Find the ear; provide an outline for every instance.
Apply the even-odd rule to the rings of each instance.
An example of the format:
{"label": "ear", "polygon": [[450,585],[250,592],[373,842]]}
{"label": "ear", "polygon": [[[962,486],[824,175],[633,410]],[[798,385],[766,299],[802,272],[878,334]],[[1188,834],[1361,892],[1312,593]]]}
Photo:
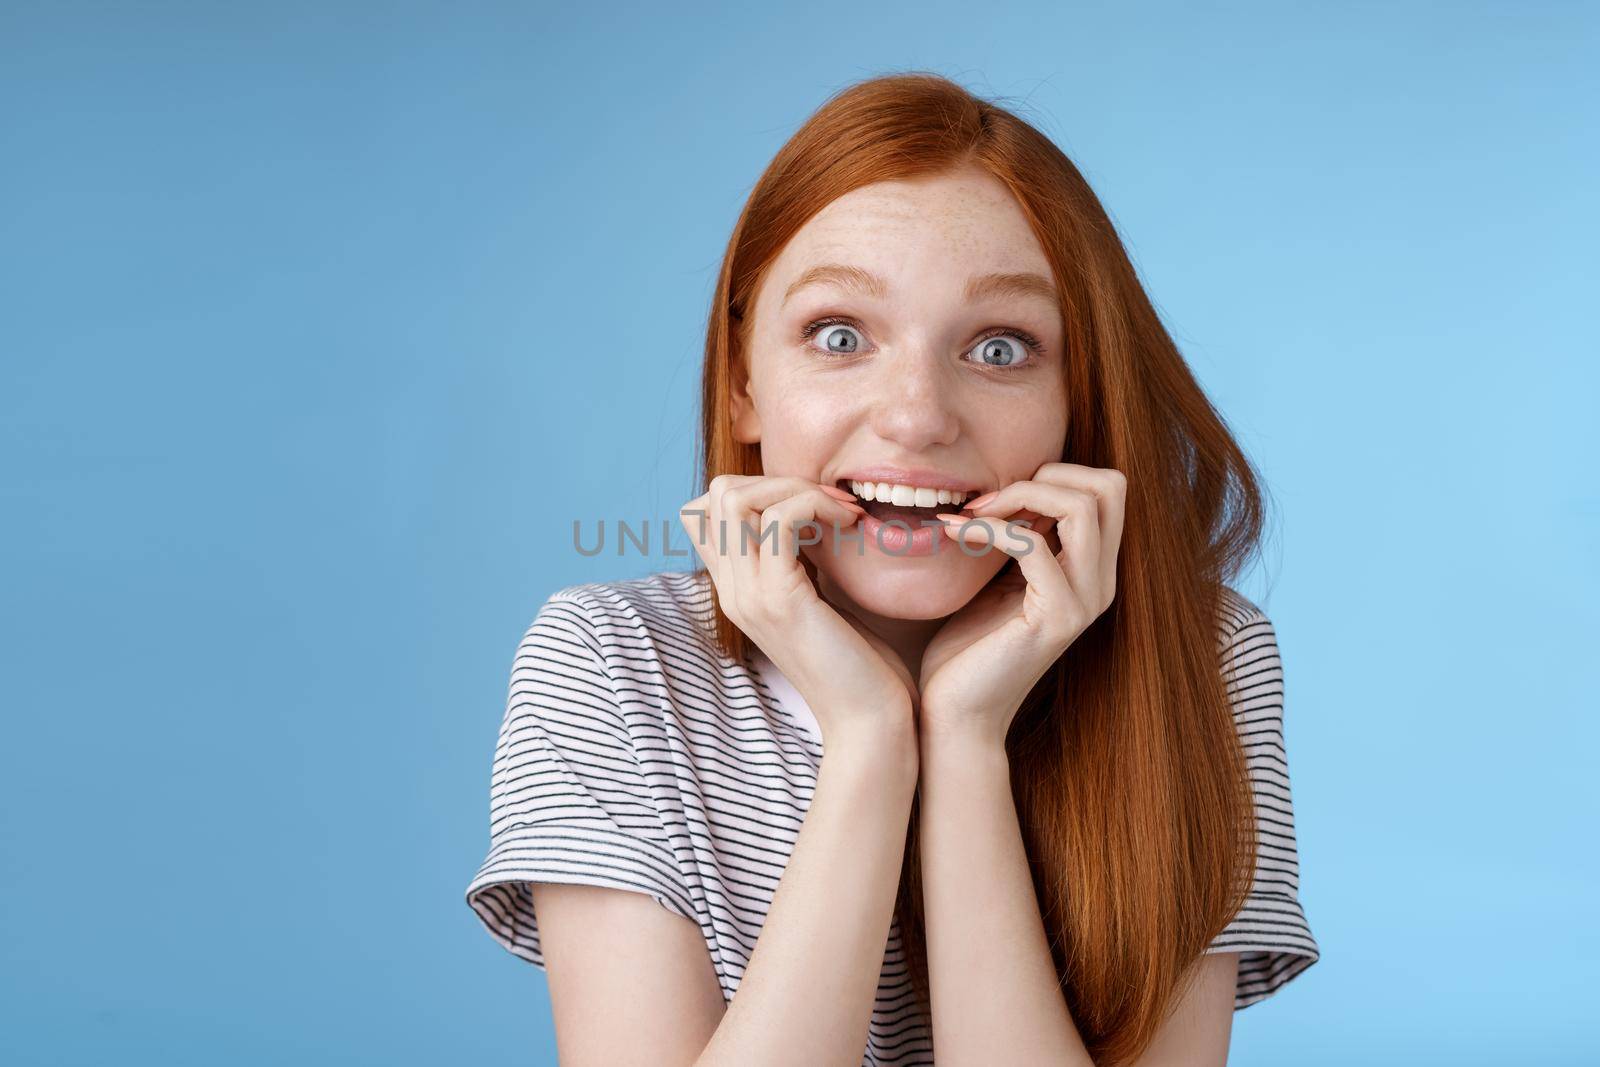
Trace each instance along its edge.
{"label": "ear", "polygon": [[759,444],[761,437],[760,419],[756,409],[753,389],[748,377],[741,366],[735,373],[731,391],[731,404],[733,419],[733,434],[736,441],[745,444]]}

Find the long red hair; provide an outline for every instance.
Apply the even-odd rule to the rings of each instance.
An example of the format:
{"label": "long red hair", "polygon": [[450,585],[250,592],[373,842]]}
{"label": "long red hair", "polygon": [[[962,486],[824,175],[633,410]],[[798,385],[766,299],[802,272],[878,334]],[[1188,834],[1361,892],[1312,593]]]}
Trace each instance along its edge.
{"label": "long red hair", "polygon": [[[1082,175],[1057,146],[1024,120],[937,74],[905,73],[869,79],[834,94],[780,149],[749,195],[728,244],[710,312],[703,380],[702,475],[762,473],[758,448],[733,438],[730,389],[744,367],[750,313],[760,277],[797,230],[826,204],[858,187],[976,164],[1007,186],[1019,202],[1052,267],[1062,302],[1069,412],[1063,460],[1122,471],[1128,479],[1116,600],[1042,679],[1016,716],[1007,741],[1013,790],[1045,929],[1072,1016],[1096,1062],[1125,1063],[1149,1045],[1193,963],[1238,911],[1254,871],[1254,822],[1245,764],[1219,663],[1218,612],[1222,587],[1258,549],[1264,509],[1256,475],[1160,322],[1108,217]],[[925,937],[914,815],[896,910],[916,987],[927,1003]],[[716,636],[726,654],[742,661],[750,646],[717,605]]]}

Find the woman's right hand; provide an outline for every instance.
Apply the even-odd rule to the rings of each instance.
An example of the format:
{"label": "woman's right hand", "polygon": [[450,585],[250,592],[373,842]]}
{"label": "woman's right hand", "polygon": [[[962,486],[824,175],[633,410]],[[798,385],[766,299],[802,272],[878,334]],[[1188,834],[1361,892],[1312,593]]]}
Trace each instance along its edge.
{"label": "woman's right hand", "polygon": [[821,597],[801,557],[800,537],[808,523],[845,529],[865,512],[846,491],[793,477],[719,475],[712,480],[708,492],[686,503],[679,512],[682,523],[715,584],[722,611],[770,658],[806,701],[817,719],[825,742],[851,733],[914,730],[912,707],[914,683],[900,658],[879,638],[858,621],[839,612]]}

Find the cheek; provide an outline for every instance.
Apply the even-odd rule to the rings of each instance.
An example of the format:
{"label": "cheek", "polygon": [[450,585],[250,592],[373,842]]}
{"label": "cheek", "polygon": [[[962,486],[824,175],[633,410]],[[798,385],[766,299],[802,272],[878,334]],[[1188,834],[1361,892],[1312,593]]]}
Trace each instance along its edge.
{"label": "cheek", "polygon": [[839,444],[847,437],[853,419],[848,396],[834,396],[829,390],[816,388],[801,382],[777,383],[758,406],[762,425],[761,452],[764,472],[770,475],[813,475],[835,454]]}
{"label": "cheek", "polygon": [[1066,425],[1065,398],[1053,396],[1007,405],[1001,411],[977,420],[974,424],[980,450],[995,470],[1008,473],[1018,479],[1029,478],[1042,463],[1058,461],[1065,443]]}

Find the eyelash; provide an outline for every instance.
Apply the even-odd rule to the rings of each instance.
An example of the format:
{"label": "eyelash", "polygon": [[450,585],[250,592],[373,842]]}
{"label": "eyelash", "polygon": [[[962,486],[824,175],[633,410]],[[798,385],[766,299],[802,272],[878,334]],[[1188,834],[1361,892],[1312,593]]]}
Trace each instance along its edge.
{"label": "eyelash", "polygon": [[[974,346],[994,337],[1011,335],[1023,341],[1035,357],[1043,356],[1045,352],[1043,344],[1035,337],[1026,331],[1012,327],[994,327],[973,341]],[[846,325],[861,332],[865,332],[858,323],[846,317],[831,316],[810,322],[802,330],[800,335],[802,343],[806,343],[821,330],[829,326],[838,325]],[[991,369],[1002,370],[1009,369],[1004,367],[994,367]],[[821,353],[825,355],[831,355],[837,358],[837,354]]]}

